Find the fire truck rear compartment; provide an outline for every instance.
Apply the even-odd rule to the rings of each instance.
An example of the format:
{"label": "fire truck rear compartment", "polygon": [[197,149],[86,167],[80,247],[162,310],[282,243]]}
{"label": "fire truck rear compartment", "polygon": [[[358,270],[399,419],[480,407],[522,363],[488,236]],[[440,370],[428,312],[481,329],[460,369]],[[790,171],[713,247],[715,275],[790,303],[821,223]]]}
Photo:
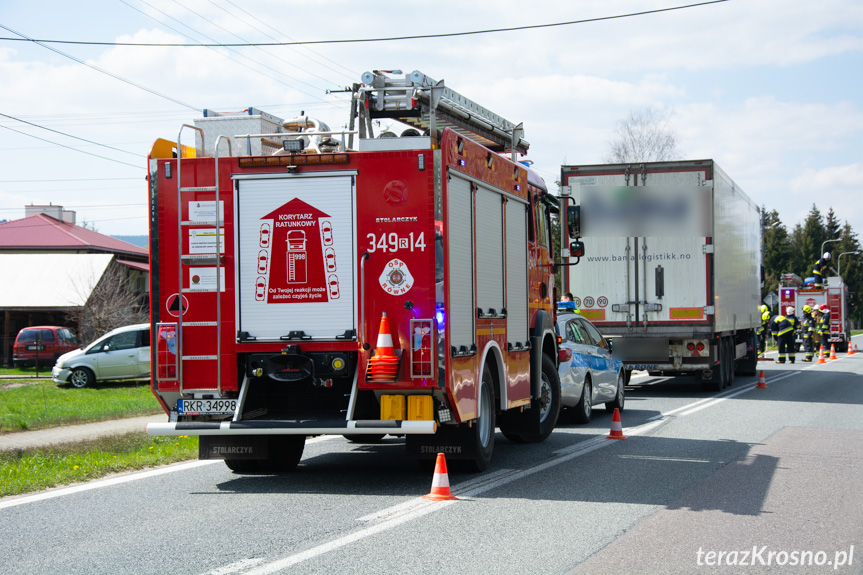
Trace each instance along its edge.
{"label": "fire truck rear compartment", "polygon": [[[240,420],[270,420],[305,421],[345,419],[348,411],[357,353],[335,353],[283,354],[251,354],[247,360],[247,387]],[[377,419],[377,408],[370,410],[363,401],[364,413],[356,413],[361,419]]]}

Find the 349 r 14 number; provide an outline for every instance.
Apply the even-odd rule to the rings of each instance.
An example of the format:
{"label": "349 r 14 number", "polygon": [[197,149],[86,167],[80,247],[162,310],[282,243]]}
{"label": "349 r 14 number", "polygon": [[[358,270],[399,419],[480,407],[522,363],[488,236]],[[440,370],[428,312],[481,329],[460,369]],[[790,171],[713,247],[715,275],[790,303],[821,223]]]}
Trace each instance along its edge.
{"label": "349 r 14 number", "polygon": [[408,250],[412,252],[416,250],[420,251],[424,251],[426,246],[423,231],[416,237],[412,231],[407,237],[401,237],[395,233],[384,233],[378,236],[372,233],[366,234],[370,244],[368,250],[370,254],[377,250],[394,252],[401,250]]}

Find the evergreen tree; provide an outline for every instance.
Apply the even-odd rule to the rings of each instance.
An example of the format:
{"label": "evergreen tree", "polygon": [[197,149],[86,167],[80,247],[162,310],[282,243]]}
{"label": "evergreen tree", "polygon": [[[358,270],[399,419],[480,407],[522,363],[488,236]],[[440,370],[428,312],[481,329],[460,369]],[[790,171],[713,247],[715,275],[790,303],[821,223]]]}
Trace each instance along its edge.
{"label": "evergreen tree", "polygon": [[836,261],[834,266],[842,276],[847,288],[847,300],[849,307],[849,316],[858,322],[863,318],[863,279],[863,254],[859,254],[861,247],[857,235],[847,221],[846,221],[839,234],[841,241],[833,245],[839,245],[836,249]]}
{"label": "evergreen tree", "polygon": [[764,283],[762,290],[762,299],[769,293],[778,288],[781,274],[790,272],[791,256],[790,244],[787,230],[781,221],[778,213],[775,209],[767,213],[766,208],[762,208],[762,227],[763,249]]}
{"label": "evergreen tree", "polygon": [[[842,226],[838,220],[832,207],[830,207],[825,220],[825,229],[826,235],[825,239],[832,239],[839,238],[842,230]],[[824,248],[828,251],[833,251],[826,247]],[[834,243],[834,247],[838,244]]]}
{"label": "evergreen tree", "polygon": [[802,227],[802,233],[800,239],[800,244],[796,247],[798,254],[804,262],[801,277],[810,277],[812,274],[812,269],[815,263],[822,255],[821,248],[825,240],[833,238],[828,238],[826,232],[822,215],[814,203]]}

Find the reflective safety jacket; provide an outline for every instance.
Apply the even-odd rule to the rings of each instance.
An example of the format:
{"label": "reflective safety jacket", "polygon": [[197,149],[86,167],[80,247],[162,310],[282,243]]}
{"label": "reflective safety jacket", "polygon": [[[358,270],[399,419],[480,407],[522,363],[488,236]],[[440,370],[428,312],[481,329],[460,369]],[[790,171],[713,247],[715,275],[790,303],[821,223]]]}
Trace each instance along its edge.
{"label": "reflective safety jacket", "polygon": [[829,268],[829,262],[823,258],[821,258],[814,264],[813,272],[815,279],[815,284],[823,284],[823,278],[822,280],[824,270]]}
{"label": "reflective safety jacket", "polygon": [[768,325],[770,321],[770,315],[769,311],[762,312],[761,320],[761,324],[757,331],[759,335],[766,331],[768,329]]}
{"label": "reflective safety jacket", "polygon": [[822,312],[822,316],[818,326],[818,329],[823,336],[829,336],[830,330],[830,316],[829,312]]}
{"label": "reflective safety jacket", "polygon": [[796,317],[798,316],[791,314],[793,315],[784,316],[791,322],[792,326],[793,331],[799,331],[800,329],[800,320]]}
{"label": "reflective safety jacket", "polygon": [[774,317],[771,322],[771,332],[774,337],[775,338],[781,335],[792,332],[794,328],[794,324],[786,317],[780,314]]}
{"label": "reflective safety jacket", "polygon": [[813,334],[816,330],[816,323],[814,319],[810,313],[804,313],[801,322],[801,338],[806,339],[811,338]]}

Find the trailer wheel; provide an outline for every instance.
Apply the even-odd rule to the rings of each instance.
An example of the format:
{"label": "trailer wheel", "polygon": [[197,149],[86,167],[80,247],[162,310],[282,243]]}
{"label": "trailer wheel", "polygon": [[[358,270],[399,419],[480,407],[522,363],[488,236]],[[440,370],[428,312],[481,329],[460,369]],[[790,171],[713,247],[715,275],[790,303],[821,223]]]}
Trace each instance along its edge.
{"label": "trailer wheel", "polygon": [[746,344],[749,349],[745,358],[741,359],[740,364],[740,368],[736,371],[741,375],[751,376],[756,374],[758,361],[758,342],[757,337],[753,331],[746,339]]}
{"label": "trailer wheel", "polygon": [[584,381],[582,393],[577,405],[573,407],[573,418],[576,423],[584,424],[590,421],[592,413],[592,383],[589,375],[586,375]]}
{"label": "trailer wheel", "polygon": [[490,463],[494,447],[495,433],[495,411],[493,385],[493,377],[487,364],[483,370],[479,393],[478,417],[469,429],[468,440],[474,444],[474,458],[465,462],[468,468],[473,471],[483,471]]}
{"label": "trailer wheel", "polygon": [[559,376],[553,361],[547,355],[543,355],[542,364],[541,385],[539,401],[540,417],[540,431],[536,434],[522,434],[523,441],[527,443],[536,443],[544,441],[552,432],[557,422],[560,411],[561,393]]}
{"label": "trailer wheel", "polygon": [[703,382],[704,388],[711,391],[720,391],[728,385],[727,355],[725,338],[720,338],[718,344],[718,351],[717,353],[719,364],[712,367],[712,379]]}

